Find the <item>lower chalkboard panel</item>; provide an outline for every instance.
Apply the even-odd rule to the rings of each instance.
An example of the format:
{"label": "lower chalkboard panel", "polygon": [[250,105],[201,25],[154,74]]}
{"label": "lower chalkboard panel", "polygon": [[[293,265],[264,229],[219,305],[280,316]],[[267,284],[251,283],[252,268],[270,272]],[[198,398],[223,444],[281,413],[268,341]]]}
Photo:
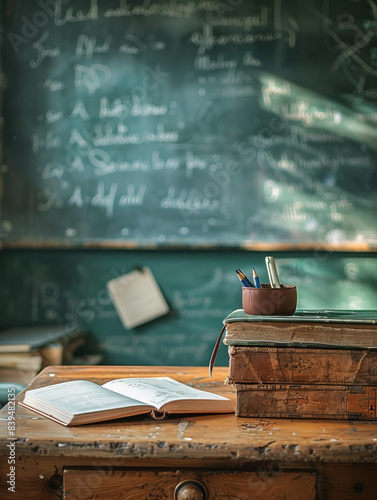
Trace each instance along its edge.
{"label": "lower chalkboard panel", "polygon": [[[233,310],[241,307],[241,286],[235,272],[238,267],[251,276],[254,266],[263,282],[268,281],[264,261],[265,253],[240,251],[163,251],[61,250],[4,250],[0,252],[0,329],[12,326],[35,324],[58,323],[76,324],[86,329],[96,342],[103,355],[103,364],[158,365],[207,365],[224,318]],[[377,266],[373,254],[344,254],[325,252],[275,253],[282,283],[296,284],[298,292],[298,308],[374,309],[377,302]],[[133,270],[136,265],[150,267],[171,309],[170,314],[131,330],[124,329],[107,291],[106,284],[109,280]],[[228,354],[226,346],[221,346],[216,365],[228,365]]]}

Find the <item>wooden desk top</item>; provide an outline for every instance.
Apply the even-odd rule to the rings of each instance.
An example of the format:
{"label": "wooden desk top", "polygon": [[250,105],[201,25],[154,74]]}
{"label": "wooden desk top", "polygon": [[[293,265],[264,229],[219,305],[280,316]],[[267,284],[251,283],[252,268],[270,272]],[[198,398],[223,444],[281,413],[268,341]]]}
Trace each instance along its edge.
{"label": "wooden desk top", "polygon": [[[182,460],[189,462],[207,461],[213,463],[241,463],[253,461],[259,462],[280,460],[294,464],[308,462],[314,463],[377,462],[377,421],[343,421],[239,418],[232,414],[216,415],[182,415],[159,421],[143,416],[68,428],[53,422],[17,405],[16,416],[17,456],[29,456],[70,457],[74,459],[81,457],[126,458],[160,461]],[[106,366],[84,367],[51,366],[42,371],[28,388],[33,388],[74,379],[89,379],[100,384],[115,378],[149,376],[169,376],[187,384],[235,399],[233,388],[224,384],[229,368],[214,368],[213,379],[208,378],[208,367],[162,367]],[[0,436],[8,436],[7,407],[0,411]],[[0,444],[0,455],[8,455],[7,441],[2,440]],[[24,395],[20,394],[17,399],[22,400]]]}

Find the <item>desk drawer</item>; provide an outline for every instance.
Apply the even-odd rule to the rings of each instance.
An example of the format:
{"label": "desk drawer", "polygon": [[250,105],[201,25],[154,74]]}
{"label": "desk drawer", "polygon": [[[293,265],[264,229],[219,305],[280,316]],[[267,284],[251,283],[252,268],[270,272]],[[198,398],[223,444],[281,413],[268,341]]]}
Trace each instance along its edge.
{"label": "desk drawer", "polygon": [[[275,498],[273,500],[283,500],[303,498],[307,500],[315,499],[315,490],[316,474],[309,472],[285,472],[274,474],[263,472],[228,471],[172,470],[145,470],[123,469],[107,470],[103,468],[65,468],[64,473],[63,496],[64,500],[83,500],[87,499],[108,500],[123,498],[129,500],[156,499],[180,499],[185,498],[214,500],[234,498],[238,500]],[[183,489],[191,488],[191,496],[185,496]]]}

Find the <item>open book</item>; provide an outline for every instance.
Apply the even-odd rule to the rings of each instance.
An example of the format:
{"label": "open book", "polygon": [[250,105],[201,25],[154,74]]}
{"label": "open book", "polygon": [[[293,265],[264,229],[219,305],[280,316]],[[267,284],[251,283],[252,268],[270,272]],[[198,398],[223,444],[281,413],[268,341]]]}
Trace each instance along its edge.
{"label": "open book", "polygon": [[85,380],[70,381],[26,391],[24,401],[18,404],[66,426],[78,425],[143,414],[149,414],[152,418],[161,419],[168,413],[234,413],[231,400],[222,396],[193,388],[168,377],[155,377],[151,378],[126,378],[109,381],[101,386],[95,383]]}

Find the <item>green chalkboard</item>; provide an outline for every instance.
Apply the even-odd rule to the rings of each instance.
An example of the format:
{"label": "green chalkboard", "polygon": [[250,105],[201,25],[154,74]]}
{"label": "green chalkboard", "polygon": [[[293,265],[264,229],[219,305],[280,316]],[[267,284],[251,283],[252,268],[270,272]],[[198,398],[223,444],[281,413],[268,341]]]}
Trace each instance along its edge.
{"label": "green chalkboard", "polygon": [[[103,364],[162,365],[207,365],[216,340],[223,325],[223,319],[234,310],[242,307],[241,286],[234,270],[239,267],[250,277],[255,266],[262,282],[269,282],[262,252],[190,250],[178,252],[157,250],[153,252],[145,250],[124,251],[104,250],[29,250],[7,249],[0,252],[1,285],[0,290],[0,330],[16,326],[51,324],[79,326],[87,331],[95,346],[103,355]],[[319,252],[275,253],[281,283],[296,284],[298,295],[298,309],[375,309],[377,302],[377,269],[374,254]],[[170,314],[131,329],[124,328],[105,286],[108,281],[132,271],[137,265],[150,268],[171,309]],[[227,348],[222,345],[215,364],[227,365],[229,361]]]}
{"label": "green chalkboard", "polygon": [[377,206],[377,50],[375,46],[375,9],[369,0],[223,0],[219,1],[71,0],[41,1],[11,0],[2,2],[3,134],[3,155],[0,176],[0,236],[4,245],[66,245],[209,246],[310,248],[319,244],[345,249],[371,250],[377,244],[376,210]]}

